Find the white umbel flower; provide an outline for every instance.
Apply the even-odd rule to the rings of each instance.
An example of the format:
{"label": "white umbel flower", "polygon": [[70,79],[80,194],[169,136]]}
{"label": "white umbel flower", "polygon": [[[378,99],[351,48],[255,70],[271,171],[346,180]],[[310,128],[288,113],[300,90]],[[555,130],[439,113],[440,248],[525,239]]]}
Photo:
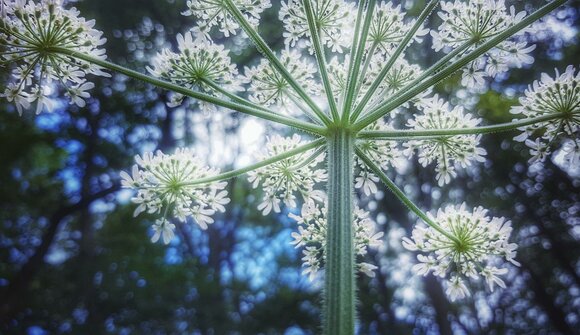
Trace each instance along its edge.
{"label": "white umbel flower", "polygon": [[[522,20],[526,15],[525,11],[517,12],[513,6],[508,9],[505,4],[504,0],[458,0],[451,2],[441,2],[441,10],[438,14],[443,22],[438,29],[430,32],[433,38],[433,47],[435,51],[443,50],[448,51],[470,42],[475,43],[469,49],[498,34]],[[498,74],[506,72],[509,67],[520,67],[533,63],[534,59],[529,54],[536,47],[518,40],[518,36],[522,36],[526,32],[532,32],[531,27],[514,34],[510,39],[501,43],[480,57],[475,63],[468,64],[463,72],[462,84],[470,88],[484,88],[486,84],[484,77],[494,77]]]}
{"label": "white umbel flower", "polygon": [[[369,102],[369,106],[374,106],[397,93],[403,88],[421,75],[423,71],[418,65],[409,63],[404,58],[399,58],[393,65],[387,73],[383,80],[378,87],[377,91],[374,95],[374,99]],[[382,70],[386,62],[390,59],[391,55],[387,53],[380,52],[373,55],[369,64],[369,69],[364,78],[361,78],[361,88],[359,97],[365,94]],[[416,96],[413,101],[417,100],[428,94],[430,90],[426,91]],[[403,106],[408,106],[408,104],[403,104]]]}
{"label": "white umbel flower", "polygon": [[218,212],[225,212],[224,205],[230,202],[224,189],[228,183],[222,181],[218,182],[195,184],[197,180],[217,175],[219,171],[214,169],[203,166],[191,150],[187,149],[177,149],[173,155],[167,155],[159,151],[154,155],[146,152],[143,157],[135,156],[136,163],[133,167],[131,175],[121,171],[122,187],[137,190],[137,195],[131,200],[139,205],[134,211],[135,216],[145,211],[149,213],[163,214],[164,221],[169,214],[184,222],[187,217],[192,217],[201,228],[205,229],[214,221],[211,216]]}
{"label": "white umbel flower", "polygon": [[[342,0],[314,0],[312,5],[314,12],[314,17],[315,21],[319,27],[321,42],[334,52],[342,52],[345,48],[350,46],[350,41],[353,24],[353,20],[356,15],[352,15],[354,8],[354,3],[350,3]],[[279,13],[279,18],[284,24],[285,31],[283,35],[287,46],[292,47],[296,46],[297,42],[303,42],[305,45],[310,46],[310,33],[306,15],[302,0],[289,0],[283,3]]]}
{"label": "white umbel flower", "polygon": [[11,78],[13,82],[8,83],[0,95],[15,104],[19,114],[35,102],[37,114],[51,105],[49,96],[54,90],[47,88],[55,84],[65,91],[65,95],[70,98],[70,103],[83,108],[90,96],[88,92],[94,85],[87,81],[86,74],[108,76],[99,67],[53,50],[57,48],[72,50],[101,59],[106,58],[104,49],[99,48],[106,42],[101,32],[93,28],[95,24],[94,20],[86,21],[75,8],[64,9],[59,1],[43,0],[39,2],[20,0],[16,1],[0,0],[0,4],[3,9],[0,26],[0,66],[7,65],[12,69]]}
{"label": "white umbel flower", "polygon": [[[297,222],[298,226],[298,232],[292,233],[293,241],[291,242],[296,248],[305,246],[303,261],[304,274],[308,274],[310,279],[313,280],[324,265],[325,259],[325,242],[327,230],[327,210],[326,205],[320,205],[311,199],[303,204],[300,215],[290,213],[289,217]],[[381,243],[383,232],[376,232],[376,226],[373,220],[369,217],[369,213],[355,206],[353,213],[354,250],[356,255],[361,257],[367,254],[368,248],[377,248]],[[359,271],[370,277],[375,277],[374,271],[378,267],[364,262],[357,262],[357,267]]]}
{"label": "white umbel flower", "polygon": [[471,0],[467,1],[459,0],[451,2],[441,2],[441,10],[438,14],[443,22],[439,27],[437,31],[432,31],[434,49],[438,51],[445,47],[450,47],[455,48],[468,41],[472,40],[481,41],[494,36],[520,21],[526,16],[525,12],[515,13],[515,9],[512,5],[508,13],[504,0]]}
{"label": "white umbel flower", "polygon": [[[272,212],[281,212],[280,204],[282,200],[286,206],[296,207],[296,195],[299,194],[304,199],[312,198],[321,200],[324,193],[314,188],[320,183],[326,181],[327,177],[326,171],[319,166],[324,159],[324,154],[315,155],[315,149],[281,160],[266,167],[255,170],[248,173],[248,179],[254,188],[261,186],[264,193],[263,201],[257,206],[264,216]],[[299,135],[295,134],[294,136],[286,138],[276,135],[269,138],[264,152],[257,157],[262,160],[281,154],[305,144]]]}
{"label": "white umbel flower", "polygon": [[[403,39],[406,33],[410,30],[414,23],[414,21],[405,22],[405,15],[401,10],[401,5],[394,6],[392,2],[386,2],[384,1],[377,4],[373,14],[373,18],[370,25],[367,43],[371,45],[376,44],[379,49],[385,52],[391,52]],[[427,35],[430,29],[418,29],[413,40],[420,41],[422,36]]]}
{"label": "white umbel flower", "polygon": [[514,259],[516,252],[517,244],[507,242],[512,231],[511,222],[501,218],[487,216],[487,211],[481,207],[468,211],[464,202],[461,206],[448,206],[443,210],[438,211],[435,218],[429,213],[430,219],[439,225],[444,234],[440,231],[432,227],[419,225],[413,230],[412,238],[403,237],[403,246],[409,250],[418,251],[417,258],[420,262],[412,267],[416,273],[424,276],[431,272],[442,278],[449,278],[447,293],[452,300],[460,299],[470,294],[463,280],[468,277],[475,279],[482,275],[492,292],[495,285],[505,287],[504,282],[497,276],[507,274],[507,268],[498,268],[499,260],[503,259],[517,266],[520,264]]}
{"label": "white umbel flower", "polygon": [[[196,39],[191,32],[183,34],[177,34],[178,52],[174,52],[169,49],[162,50],[152,61],[153,67],[148,67],[148,71],[155,76],[187,88],[207,93],[221,95],[215,90],[214,85],[230,92],[242,90],[237,76],[238,72],[236,66],[232,63],[227,50],[221,45],[215,44],[208,39]],[[175,106],[180,104],[184,97],[180,95],[170,105]],[[202,105],[205,111],[209,111],[206,105]]]}
{"label": "white umbel flower", "polygon": [[[411,64],[402,58],[398,58],[395,62],[379,85],[371,100],[368,103],[366,109],[371,108],[384,101],[417,78],[422,72],[421,68],[415,64]],[[367,64],[365,74],[360,79],[358,89],[358,93],[355,100],[358,103],[367,92],[376,79],[391,55],[380,50],[370,55],[366,53],[363,63]],[[342,61],[339,57],[333,57],[328,64],[328,72],[331,79],[331,88],[335,93],[340,92],[344,92],[346,88],[348,67],[350,60],[350,56],[346,55]],[[428,94],[429,90],[418,95],[414,100],[420,99],[424,95]],[[336,100],[339,101],[340,94],[336,94]]]}
{"label": "white umbel flower", "polygon": [[[451,178],[456,176],[454,164],[456,163],[463,167],[471,165],[474,161],[481,162],[485,161],[486,150],[478,146],[482,135],[459,135],[457,136],[442,136],[434,139],[418,140],[412,140],[404,144],[407,148],[406,152],[409,156],[416,150],[418,150],[419,163],[426,166],[436,161],[436,176],[440,187],[450,182]],[[424,99],[418,107],[423,110],[423,115],[419,115],[408,121],[408,126],[412,129],[418,130],[435,129],[472,128],[478,125],[481,120],[472,118],[470,114],[466,114],[461,106],[457,106],[451,109],[448,103],[435,95],[429,99]]]}
{"label": "white umbel flower", "polygon": [[[210,29],[214,26],[219,27],[219,31],[227,37],[231,35],[235,35],[240,27],[236,20],[229,11],[226,1],[222,0],[188,0],[187,5],[188,9],[181,14],[187,16],[194,16],[197,20],[197,28],[206,36]],[[257,27],[259,23],[261,13],[266,9],[271,7],[270,0],[233,0],[234,5],[238,8],[252,26]]]}
{"label": "white umbel flower", "polygon": [[[525,92],[525,96],[519,99],[520,105],[511,109],[511,114],[522,115],[529,118],[547,115],[554,115],[559,116],[555,120],[538,123],[520,128],[522,133],[513,139],[524,142],[529,146],[532,157],[531,161],[543,160],[547,155],[538,153],[549,152],[550,145],[558,136],[576,138],[580,129],[580,71],[576,72],[575,67],[569,65],[561,75],[557,69],[555,78],[550,77],[547,73],[542,73],[540,81],[534,81]],[[529,139],[535,132],[542,128],[546,129],[542,135],[534,140]],[[545,149],[540,151],[539,148]]]}
{"label": "white umbel flower", "polygon": [[[249,91],[250,95],[250,100],[267,106],[273,104],[284,105],[288,105],[296,94],[288,82],[271,64],[268,60],[262,59],[259,65],[249,68],[245,67],[245,80],[250,83]],[[292,76],[304,89],[310,96],[320,94],[320,86],[314,78],[316,72],[316,66],[306,58],[301,55],[299,51],[293,50],[292,51],[284,50],[281,54],[280,61]]]}

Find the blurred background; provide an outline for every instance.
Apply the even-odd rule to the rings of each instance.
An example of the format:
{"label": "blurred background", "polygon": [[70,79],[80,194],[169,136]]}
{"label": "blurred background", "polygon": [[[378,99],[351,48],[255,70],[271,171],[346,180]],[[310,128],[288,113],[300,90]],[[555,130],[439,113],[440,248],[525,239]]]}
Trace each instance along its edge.
{"label": "blurred background", "polygon": [[[111,78],[90,78],[97,84],[85,109],[58,100],[54,111],[37,116],[31,111],[19,117],[14,107],[0,100],[0,334],[314,334],[320,331],[321,283],[301,276],[301,252],[289,244],[296,224],[287,217],[288,212],[263,217],[256,209],[262,195],[243,178],[232,180],[228,187],[233,201],[205,232],[192,222],[177,225],[177,238],[168,246],[150,243],[152,216],[132,217],[131,192],[120,190],[118,171],[131,169],[134,155],[158,149],[170,152],[177,146],[191,146],[212,165],[226,170],[250,164],[270,133],[291,134],[287,130],[227,111],[205,116],[195,105],[169,109],[167,92],[116,74]],[[358,333],[368,334],[576,334],[580,325],[580,217],[580,168],[563,168],[556,153],[543,164],[528,165],[529,154],[523,144],[512,141],[512,132],[483,137],[488,161],[464,172],[447,187],[437,187],[432,169],[421,168],[415,159],[389,174],[421,207],[428,210],[465,201],[468,205],[488,207],[491,215],[509,217],[513,223],[512,241],[520,244],[517,259],[522,265],[506,275],[507,289],[489,293],[481,283],[471,285],[473,295],[462,302],[449,303],[437,278],[413,276],[411,269],[416,256],[402,248],[399,240],[410,232],[416,220],[388,191],[380,191],[375,198],[361,198],[384,234],[384,247],[367,255],[366,262],[380,266],[375,278],[358,276]],[[96,19],[96,28],[104,32],[109,60],[142,71],[160,48],[175,45],[175,34],[192,27],[192,18],[179,15],[186,7],[185,0],[86,0],[73,3],[86,19]],[[563,71],[568,63],[578,67],[579,2],[573,0],[550,16],[531,38],[537,45],[533,67],[518,69],[490,84],[489,91],[478,93],[462,91],[458,74],[438,85],[434,90],[473,110],[488,124],[510,121],[509,107],[517,103],[517,96],[544,71],[553,76],[555,67]],[[276,0],[263,17],[260,30],[275,50],[283,49],[282,28],[276,12],[280,5]],[[226,44],[239,68],[259,62],[259,54],[243,38],[222,39],[216,41]],[[407,59],[427,66],[437,59],[428,40],[408,50]],[[412,17],[424,7],[424,1],[401,1]],[[538,8],[543,1],[513,1],[518,10]],[[437,15],[432,15],[429,28],[438,23]],[[3,83],[8,71],[0,68]]]}

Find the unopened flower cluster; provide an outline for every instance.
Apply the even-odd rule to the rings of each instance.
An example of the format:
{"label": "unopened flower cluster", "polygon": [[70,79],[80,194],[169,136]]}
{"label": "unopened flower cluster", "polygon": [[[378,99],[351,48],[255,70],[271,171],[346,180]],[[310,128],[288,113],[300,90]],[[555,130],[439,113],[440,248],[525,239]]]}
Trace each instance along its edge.
{"label": "unopened flower cluster", "polygon": [[0,95],[14,104],[21,115],[24,109],[28,109],[35,103],[36,115],[44,109],[52,110],[54,103],[51,98],[54,85],[63,89],[71,104],[84,107],[90,95],[87,91],[94,87],[93,83],[87,81],[86,74],[108,76],[99,67],[79,60],[73,57],[48,50],[52,48],[64,48],[87,54],[100,59],[105,59],[105,51],[99,47],[106,42],[101,32],[93,28],[95,24],[94,20],[86,21],[75,8],[65,9],[56,0],[43,0],[39,2],[20,0],[0,0],[0,66],[9,66],[11,70],[11,80]]}
{"label": "unopened flower cluster", "polygon": [[[310,198],[302,207],[300,216],[290,212],[289,217],[295,220],[298,225],[298,232],[291,233],[294,239],[292,242],[296,248],[300,247],[304,247],[302,260],[304,269],[303,274],[308,275],[311,281],[317,276],[325,261],[325,244],[327,228],[327,209],[324,201],[321,205]],[[367,248],[376,248],[382,244],[381,239],[383,236],[383,232],[376,232],[375,222],[369,217],[369,213],[355,206],[353,214],[353,229],[354,237],[353,241],[355,254],[360,257],[367,255]],[[370,277],[374,277],[377,267],[371,264],[358,261],[357,266],[358,270]]]}
{"label": "unopened flower cluster", "polygon": [[162,219],[156,221],[154,228],[155,232],[152,240],[156,242],[161,234],[165,243],[169,243],[173,235],[174,225],[169,222],[168,217],[175,217],[184,223],[187,217],[191,217],[202,229],[206,229],[215,220],[211,217],[217,212],[225,212],[225,207],[230,201],[224,188],[228,185],[224,181],[205,183],[195,183],[201,179],[218,175],[218,170],[206,167],[200,164],[200,159],[194,155],[194,151],[187,149],[178,149],[173,155],[167,155],[159,151],[155,154],[149,152],[135,158],[137,164],[133,166],[131,175],[125,172],[121,172],[122,183],[123,187],[137,190],[137,195],[131,200],[138,205],[134,213],[134,217],[143,212],[154,214],[162,214]]}
{"label": "unopened flower cluster", "polygon": [[438,225],[439,229],[429,226],[418,225],[413,231],[411,239],[404,237],[403,246],[409,250],[420,252],[417,256],[419,263],[413,266],[413,270],[420,275],[428,275],[431,271],[434,275],[447,279],[447,295],[453,300],[464,298],[470,294],[466,284],[466,278],[478,279],[484,278],[491,292],[496,285],[505,289],[505,282],[498,276],[505,275],[508,271],[501,259],[520,266],[515,260],[517,244],[507,242],[512,231],[511,223],[504,218],[489,217],[486,210],[479,206],[469,211],[464,203],[459,206],[447,206],[444,210],[440,209],[435,217],[429,214],[430,218]]}

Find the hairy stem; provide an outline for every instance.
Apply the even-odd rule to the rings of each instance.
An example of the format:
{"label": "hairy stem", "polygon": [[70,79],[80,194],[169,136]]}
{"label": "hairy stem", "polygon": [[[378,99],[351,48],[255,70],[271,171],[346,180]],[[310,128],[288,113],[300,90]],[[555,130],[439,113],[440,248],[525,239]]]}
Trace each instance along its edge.
{"label": "hairy stem", "polygon": [[325,286],[324,299],[324,335],[352,335],[354,331],[355,307],[355,265],[352,224],[353,188],[353,174],[354,136],[345,130],[339,130],[328,136],[328,216],[326,244]]}
{"label": "hairy stem", "polygon": [[437,137],[464,135],[485,134],[508,131],[514,130],[521,127],[549,121],[561,118],[562,114],[550,114],[537,117],[521,119],[516,121],[487,126],[483,126],[471,128],[434,129],[418,130],[397,130],[375,131],[362,131],[358,133],[358,138],[365,139],[385,140],[414,139],[421,139]]}
{"label": "hairy stem", "polygon": [[439,224],[432,220],[415,204],[404,193],[373,161],[357,147],[356,152],[357,156],[364,162],[366,166],[370,168],[396,197],[428,225],[442,234],[451,240],[456,242],[460,242],[456,238],[441,228]]}
{"label": "hairy stem", "polygon": [[554,0],[534,12],[509,28],[503,31],[449,65],[445,67],[435,74],[418,84],[414,82],[406,86],[400,90],[401,94],[397,94],[395,97],[385,104],[373,110],[355,124],[354,130],[360,130],[382,117],[402,104],[408,101],[426,89],[438,83],[467,64],[475,60],[486,52],[516,33],[528,26],[567,1],[565,0]]}
{"label": "hairy stem", "polygon": [[92,56],[72,50],[57,47],[53,47],[49,51],[73,57],[128,76],[156,86],[165,89],[196,99],[214,104],[215,105],[227,108],[246,114],[299,129],[308,132],[320,135],[325,134],[326,130],[319,126],[292,118],[279,115],[273,112],[267,112],[262,109],[257,109],[250,106],[232,101],[223,100],[214,96],[191,90],[179,85],[155,78],[124,67]]}

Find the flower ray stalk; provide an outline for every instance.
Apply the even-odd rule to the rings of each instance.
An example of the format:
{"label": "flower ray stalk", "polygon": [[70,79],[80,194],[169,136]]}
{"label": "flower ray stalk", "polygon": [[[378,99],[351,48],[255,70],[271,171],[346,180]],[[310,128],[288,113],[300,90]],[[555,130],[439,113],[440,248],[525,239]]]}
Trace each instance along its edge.
{"label": "flower ray stalk", "polygon": [[245,105],[231,101],[226,101],[216,97],[203,93],[194,91],[172,83],[163,80],[157,79],[122,66],[81,53],[71,50],[63,48],[52,48],[47,51],[68,55],[102,67],[148,83],[192,98],[207,102],[236,111],[288,126],[319,135],[325,135],[325,129],[320,126],[307,122],[284,116],[279,115],[273,112],[265,112],[262,108],[258,109]]}
{"label": "flower ray stalk", "polygon": [[[368,33],[373,16],[373,11],[377,0],[366,0],[367,6],[361,31],[359,36],[354,54],[350,61],[352,65],[349,67],[349,71],[345,100],[341,119],[345,125],[349,122],[349,116],[351,112],[351,108],[356,98],[356,90],[358,83],[359,72],[362,59],[365,49]],[[373,56],[369,51],[368,58]]]}
{"label": "flower ray stalk", "polygon": [[354,333],[355,299],[355,264],[353,244],[352,216],[353,198],[353,180],[354,136],[347,131],[339,130],[327,137],[328,143],[328,222],[326,244],[325,285],[324,298],[324,335],[349,335]]}
{"label": "flower ray stalk", "polygon": [[320,74],[330,108],[332,118],[335,122],[339,120],[338,110],[334,96],[331,87],[327,70],[328,67],[325,54],[324,49],[320,40],[319,31],[314,15],[314,11],[310,2],[312,0],[302,0],[308,23],[311,33],[312,44],[314,48]]}
{"label": "flower ray stalk", "polygon": [[[183,186],[204,184],[236,177],[246,173],[250,171],[255,170],[274,163],[280,161],[321,146],[326,142],[325,138],[319,138],[307,144],[288,151],[282,154],[274,156],[243,168],[230,171],[214,176],[206,178],[202,178],[189,183],[183,183]],[[319,148],[312,156],[308,157],[306,161],[312,160],[321,153]]]}
{"label": "flower ray stalk", "polygon": [[300,97],[312,110],[315,114],[308,113],[309,117],[316,121],[321,121],[323,124],[328,126],[331,122],[330,118],[324,113],[308,95],[296,80],[292,76],[257,32],[250,24],[233,2],[232,0],[225,0],[231,14],[235,17],[237,21],[256,46],[259,51],[264,55],[279,72],[292,87]]}
{"label": "flower ray stalk", "polygon": [[371,86],[356,107],[350,118],[352,124],[354,123],[364,108],[378,88],[396,61],[408,46],[418,30],[434,9],[440,0],[431,0],[426,6],[411,29],[407,33],[384,67],[376,78]]}
{"label": "flower ray stalk", "polygon": [[430,219],[417,205],[413,203],[395,183],[361,150],[357,147],[355,150],[356,154],[379,178],[399,200],[419,217],[427,224],[445,236],[454,241],[457,241],[455,237],[451,235],[440,227],[437,223]]}
{"label": "flower ray stalk", "polygon": [[556,8],[563,4],[568,0],[555,0],[542,7],[512,26],[487,41],[430,77],[418,84],[415,81],[401,89],[402,94],[398,95],[387,103],[372,110],[364,117],[355,123],[354,128],[355,132],[362,129],[388,113],[426,89],[433,86],[464,66],[474,60],[506,39],[544,16]]}
{"label": "flower ray stalk", "polygon": [[[475,40],[468,40],[459,47],[453,50],[431,66],[417,78],[410,83],[404,88],[387,99],[385,100],[390,100],[395,99],[406,92],[405,88],[409,87],[410,88],[415,86],[419,84],[424,80],[430,76],[435,73],[445,65],[451,61],[456,57],[461,54],[471,46],[475,44]],[[354,114],[353,123],[360,114],[367,115],[381,108],[382,107],[378,107],[366,113],[362,113],[366,105],[361,103],[356,107]],[[386,67],[381,71],[387,70],[386,75],[390,67]],[[380,83],[379,80],[377,83],[377,88]],[[373,97],[370,95],[369,99]],[[417,92],[418,94],[422,92]]]}
{"label": "flower ray stalk", "polygon": [[497,124],[493,125],[468,128],[440,129],[414,130],[400,130],[374,131],[363,131],[359,132],[357,137],[363,139],[390,140],[424,139],[432,137],[434,138],[461,135],[484,134],[509,131],[515,130],[520,127],[563,118],[561,114],[550,114],[538,117],[530,118],[526,118],[510,122]]}
{"label": "flower ray stalk", "polygon": [[234,102],[242,104],[247,106],[253,108],[269,113],[273,113],[273,112],[262,106],[254,103],[246,99],[228,91],[220,86],[215,82],[208,79],[202,79],[203,82],[213,89],[227,97]]}
{"label": "flower ray stalk", "polygon": [[349,66],[347,71],[347,82],[341,94],[342,99],[341,104],[344,105],[344,99],[346,95],[348,87],[348,82],[350,75],[354,70],[354,58],[356,54],[358,44],[358,40],[360,36],[360,31],[364,12],[364,8],[368,0],[360,0],[358,7],[356,20],[355,23],[354,34],[351,47]]}

